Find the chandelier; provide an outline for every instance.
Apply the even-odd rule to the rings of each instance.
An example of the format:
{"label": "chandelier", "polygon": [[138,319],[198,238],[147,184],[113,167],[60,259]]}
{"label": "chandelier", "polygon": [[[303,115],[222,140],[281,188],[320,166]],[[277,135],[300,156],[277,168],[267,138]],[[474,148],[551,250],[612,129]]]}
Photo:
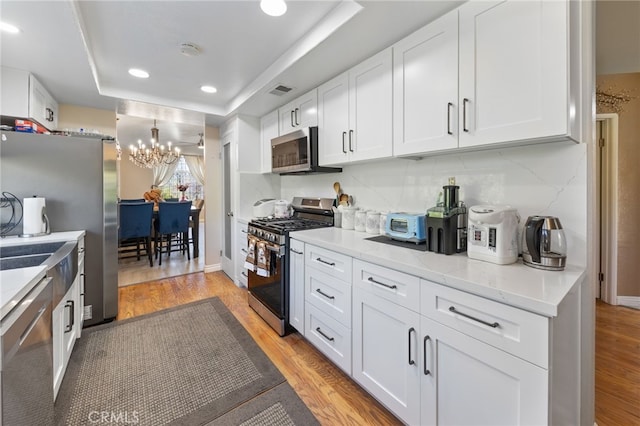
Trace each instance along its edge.
{"label": "chandelier", "polygon": [[129,159],[136,165],[140,167],[151,168],[163,165],[167,165],[175,163],[180,158],[180,150],[176,147],[172,149],[170,140],[167,144],[167,148],[159,142],[159,132],[156,126],[156,120],[154,120],[154,124],[151,130],[151,146],[147,147],[141,140],[138,140],[138,146],[130,145],[130,150]]}

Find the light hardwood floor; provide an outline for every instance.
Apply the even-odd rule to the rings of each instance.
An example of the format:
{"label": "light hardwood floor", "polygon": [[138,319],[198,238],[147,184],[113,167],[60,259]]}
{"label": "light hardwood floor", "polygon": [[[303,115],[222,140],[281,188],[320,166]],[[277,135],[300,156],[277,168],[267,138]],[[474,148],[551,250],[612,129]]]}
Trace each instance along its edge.
{"label": "light hardwood floor", "polygon": [[[329,361],[296,332],[280,339],[247,304],[246,289],[240,289],[222,272],[208,274],[198,273],[119,288],[119,313],[117,319],[129,318],[197,300],[215,296],[219,297],[248,331],[283,374],[301,398],[323,425],[394,425],[402,423]],[[596,306],[596,387],[595,402],[596,420],[599,426],[640,425],[640,311],[628,308],[613,306],[598,302]]]}
{"label": "light hardwood floor", "polygon": [[119,288],[119,312],[117,320],[137,316],[193,301],[216,296],[220,298],[282,373],[304,402],[323,425],[398,425],[403,424],[392,415],[297,333],[290,334],[281,338],[248,306],[246,289],[237,288],[223,272],[207,273],[199,273],[164,279],[157,281]]}

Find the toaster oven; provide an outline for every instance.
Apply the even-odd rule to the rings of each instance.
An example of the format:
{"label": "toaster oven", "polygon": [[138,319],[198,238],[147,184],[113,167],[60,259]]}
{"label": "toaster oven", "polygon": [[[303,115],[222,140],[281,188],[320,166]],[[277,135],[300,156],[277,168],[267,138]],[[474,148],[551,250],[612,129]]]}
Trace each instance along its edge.
{"label": "toaster oven", "polygon": [[385,230],[386,235],[395,240],[412,242],[417,243],[422,243],[426,241],[425,224],[425,214],[419,213],[409,213],[400,212],[387,214]]}

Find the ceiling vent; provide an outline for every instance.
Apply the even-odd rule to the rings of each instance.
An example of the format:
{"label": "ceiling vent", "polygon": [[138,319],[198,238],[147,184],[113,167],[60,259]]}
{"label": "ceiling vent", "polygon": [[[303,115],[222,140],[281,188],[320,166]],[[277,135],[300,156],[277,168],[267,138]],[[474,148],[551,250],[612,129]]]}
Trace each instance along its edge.
{"label": "ceiling vent", "polygon": [[293,88],[289,87],[279,84],[278,85],[268,92],[269,93],[277,96],[281,96],[291,91],[292,89]]}

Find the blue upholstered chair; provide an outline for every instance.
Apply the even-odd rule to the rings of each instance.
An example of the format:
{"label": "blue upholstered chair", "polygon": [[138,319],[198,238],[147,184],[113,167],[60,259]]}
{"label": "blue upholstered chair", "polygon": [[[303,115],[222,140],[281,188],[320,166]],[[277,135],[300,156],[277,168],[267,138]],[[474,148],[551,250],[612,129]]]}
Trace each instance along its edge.
{"label": "blue upholstered chair", "polygon": [[[191,201],[186,201],[182,202],[159,202],[158,217],[156,223],[156,257],[159,257],[159,265],[162,265],[162,253],[163,251],[170,255],[171,251],[180,251],[183,253],[186,251],[188,259],[190,259],[190,254],[188,242],[189,221],[191,206]],[[173,236],[175,233],[177,237],[174,242]]]}
{"label": "blue upholstered chair", "polygon": [[146,200],[144,198],[141,198],[137,199],[120,199],[119,203],[144,203]]}
{"label": "blue upholstered chair", "polygon": [[118,205],[119,209],[119,254],[123,254],[132,251],[130,247],[135,246],[136,255],[138,260],[140,260],[140,247],[142,243],[149,260],[150,266],[153,266],[153,260],[151,240],[152,231],[153,203],[140,202],[142,203],[121,203]]}

